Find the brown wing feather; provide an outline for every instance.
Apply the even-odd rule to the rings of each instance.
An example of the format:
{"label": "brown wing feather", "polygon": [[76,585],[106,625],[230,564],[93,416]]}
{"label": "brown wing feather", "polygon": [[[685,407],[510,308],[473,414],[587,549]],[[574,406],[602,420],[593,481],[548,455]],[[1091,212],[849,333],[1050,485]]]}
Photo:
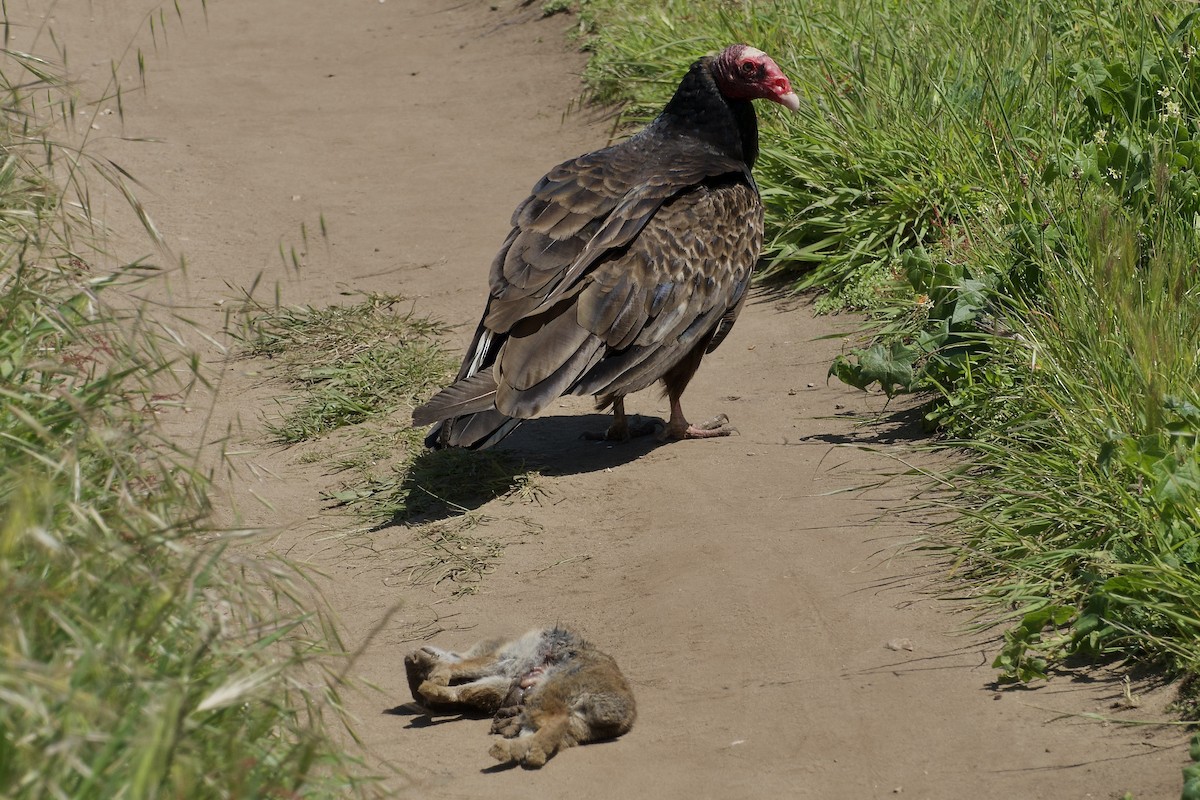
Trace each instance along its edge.
{"label": "brown wing feather", "polygon": [[482,324],[492,331],[503,333],[522,318],[537,314],[580,289],[580,281],[610,250],[628,245],[663,203],[691,185],[723,174],[744,174],[744,164],[704,150],[675,154],[658,170],[648,167],[634,139],[619,145],[556,165],[533,189],[530,196],[517,208],[512,217],[514,228],[492,265],[490,299]]}
{"label": "brown wing feather", "polygon": [[740,181],[731,180],[697,187],[663,206],[624,253],[601,264],[591,276],[592,282],[579,296],[579,323],[604,339],[612,350],[576,387],[576,393],[620,396],[637,391],[653,383],[697,345],[723,328],[727,334],[742,306],[763,237],[762,207],[753,188]]}

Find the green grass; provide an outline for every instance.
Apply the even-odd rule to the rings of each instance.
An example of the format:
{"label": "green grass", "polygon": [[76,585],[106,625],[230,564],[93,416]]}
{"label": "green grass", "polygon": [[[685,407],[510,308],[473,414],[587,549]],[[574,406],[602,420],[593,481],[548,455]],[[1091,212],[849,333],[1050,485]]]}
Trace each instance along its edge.
{"label": "green grass", "polygon": [[359,303],[325,308],[266,308],[252,305],[243,336],[245,356],[271,359],[275,375],[297,390],[297,394],[281,398],[282,411],[279,420],[268,424],[272,436],[281,443],[297,443],[382,414],[399,413],[409,416],[414,405],[446,382],[453,363],[439,345],[439,336],[446,330],[442,324],[416,316],[401,297],[371,294]]}
{"label": "green grass", "polygon": [[762,108],[762,156],[757,169],[769,220],[763,280],[790,290],[820,289],[822,309],[864,308],[875,326],[867,341],[831,365],[830,374],[860,388],[926,393],[929,424],[965,459],[961,471],[938,477],[960,515],[937,539],[955,554],[967,600],[1008,631],[995,665],[1006,678],[1032,680],[1079,658],[1127,658],[1189,675],[1200,669],[1200,448],[1200,259],[1195,234],[1200,212],[1200,18],[1189,7],[1167,2],[1052,3],[1041,0],[1004,0],[966,5],[947,1],[839,0],[701,3],[690,0],[590,0],[582,4],[588,81],[597,99],[625,102],[625,120],[637,121],[661,105],[690,61],[734,41],[747,41],[775,56],[803,100],[800,114]]}
{"label": "green grass", "polygon": [[1070,655],[1135,656],[1187,672],[1200,671],[1200,392],[1200,291],[1194,273],[1198,252],[1190,225],[1162,232],[1151,255],[1139,248],[1140,220],[1106,204],[1077,220],[1083,227],[1063,239],[1075,244],[1041,260],[1042,290],[1037,296],[1011,299],[1002,318],[1014,335],[993,347],[983,382],[962,380],[937,418],[947,430],[967,435],[961,442],[973,452],[972,471],[954,481],[965,516],[956,527],[974,561],[970,573],[974,588],[1024,621],[1011,633],[997,664],[1007,674],[1025,679],[1044,675],[1047,665]]}
{"label": "green grass", "polygon": [[1182,800],[1200,800],[1200,734],[1194,734],[1191,740],[1188,753],[1193,763],[1183,769],[1184,785],[1182,793]]}
{"label": "green grass", "polygon": [[120,169],[80,157],[77,148],[60,146],[43,131],[46,118],[72,116],[74,103],[46,64],[12,56],[0,68],[5,101],[0,126],[0,782],[4,798],[321,797],[369,796],[374,782],[349,753],[339,692],[346,660],[336,633],[304,577],[281,561],[240,558],[235,547],[241,536],[208,528],[207,484],[191,453],[179,451],[156,434],[152,409],[161,393],[185,392],[198,377],[186,356],[172,358],[149,331],[154,327],[126,291],[148,267],[143,263],[100,275],[89,264],[90,248],[103,243],[87,215],[87,180],[98,178],[129,189]]}

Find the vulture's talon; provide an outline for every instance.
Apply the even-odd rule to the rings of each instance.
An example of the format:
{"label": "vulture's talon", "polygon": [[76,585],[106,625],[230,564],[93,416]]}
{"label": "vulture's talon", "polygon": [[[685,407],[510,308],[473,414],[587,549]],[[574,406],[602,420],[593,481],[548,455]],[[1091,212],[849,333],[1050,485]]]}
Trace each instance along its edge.
{"label": "vulture's talon", "polygon": [[659,436],[660,441],[712,438],[740,434],[738,430],[728,424],[729,420],[726,414],[721,414],[704,423],[697,425],[682,421],[674,425],[668,425]]}
{"label": "vulture's talon", "polygon": [[701,426],[689,425],[682,438],[689,439],[696,439],[720,437],[736,434],[740,435],[740,432],[735,428],[731,426],[727,426],[707,427],[707,423]]}

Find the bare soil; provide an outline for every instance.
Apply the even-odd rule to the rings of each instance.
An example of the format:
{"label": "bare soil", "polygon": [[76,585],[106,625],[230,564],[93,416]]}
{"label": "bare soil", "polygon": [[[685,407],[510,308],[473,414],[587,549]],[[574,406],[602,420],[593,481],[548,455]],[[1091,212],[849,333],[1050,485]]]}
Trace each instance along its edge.
{"label": "bare soil", "polygon": [[[984,634],[963,634],[968,618],[932,592],[952,573],[944,563],[907,547],[929,531],[901,512],[914,487],[891,479],[905,459],[932,466],[934,457],[908,452],[920,428],[912,414],[887,412],[883,398],[826,382],[826,368],[856,320],[814,317],[804,305],[758,294],[723,347],[707,359],[684,400],[695,420],[726,411],[741,435],[717,440],[613,446],[578,439],[608,423],[577,398],[520,429],[503,445],[541,471],[539,497],[495,499],[479,507],[476,534],[504,547],[493,571],[464,593],[452,583],[411,582],[413,530],[397,524],[373,530],[330,510],[319,493],[338,486],[339,476],[267,441],[262,431],[284,391],[258,363],[233,360],[199,330],[221,343],[227,308],[258,279],[258,296],[321,306],[367,291],[402,293],[422,312],[460,326],[452,338],[464,345],[483,305],[487,265],[506,232],[510,211],[549,165],[608,143],[612,119],[577,105],[583,57],[563,40],[571,16],[545,18],[512,0],[211,0],[154,13],[157,47],[151,37],[149,0],[22,0],[7,7],[18,40],[52,53],[44,23],[67,48],[70,72],[94,98],[121,57],[123,123],[110,101],[82,108],[93,152],[113,159],[144,183],[138,194],[187,269],[146,294],[196,325],[178,331],[200,354],[215,384],[162,411],[163,425],[179,441],[231,452],[216,473],[219,522],[268,530],[251,547],[312,563],[351,648],[363,648],[352,677],[372,686],[350,697],[370,763],[399,770],[390,781],[398,797],[575,797],[1050,798],[1177,797],[1184,738],[1177,730],[1098,723],[1080,714],[1161,720],[1167,692],[1133,685],[1140,707],[1129,709],[1121,682],[1104,671],[1062,676],[1034,689],[999,688],[989,664],[998,646]],[[427,638],[446,648],[554,622],[570,623],[617,659],[635,689],[640,715],[633,732],[617,741],[563,752],[540,772],[491,767],[486,720],[429,719],[409,707],[401,657]],[[152,254],[122,199],[102,201],[117,261]],[[629,399],[631,413],[666,415],[665,402],[649,391]],[[137,93],[136,48],[146,53],[146,90]],[[298,274],[280,256],[294,247],[302,254]]]}

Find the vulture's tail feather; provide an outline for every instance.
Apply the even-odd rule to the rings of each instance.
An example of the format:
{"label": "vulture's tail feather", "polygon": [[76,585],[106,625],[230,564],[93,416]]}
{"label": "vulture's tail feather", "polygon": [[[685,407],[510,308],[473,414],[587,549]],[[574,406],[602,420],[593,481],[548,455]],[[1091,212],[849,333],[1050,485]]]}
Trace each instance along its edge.
{"label": "vulture's tail feather", "polygon": [[486,410],[494,406],[497,385],[490,370],[458,381],[444,389],[424,404],[413,411],[413,426],[422,426]]}
{"label": "vulture's tail feather", "polygon": [[508,417],[493,409],[446,420],[435,426],[426,437],[425,445],[431,449],[440,449],[450,447],[456,447],[479,450],[486,449],[496,444],[504,438],[524,420]]}
{"label": "vulture's tail feather", "polygon": [[495,405],[497,385],[490,369],[456,382],[413,411],[413,425],[418,426],[437,423],[426,437],[425,444],[432,449],[455,447],[474,449],[484,449],[492,446],[509,434],[522,420],[512,418],[496,410]]}

